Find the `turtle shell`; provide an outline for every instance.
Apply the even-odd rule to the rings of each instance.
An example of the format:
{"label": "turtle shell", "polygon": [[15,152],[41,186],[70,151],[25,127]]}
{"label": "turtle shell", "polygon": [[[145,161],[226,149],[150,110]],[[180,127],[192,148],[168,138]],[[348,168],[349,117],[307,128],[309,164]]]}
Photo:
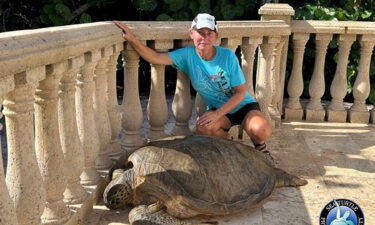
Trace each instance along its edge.
{"label": "turtle shell", "polygon": [[204,136],[189,136],[189,137],[170,140],[155,141],[133,153],[129,158],[133,165],[135,177],[134,190],[137,198],[160,200],[169,208],[169,213],[182,217],[188,217],[193,215],[180,215],[176,212],[172,212],[174,207],[183,206],[185,211],[190,211],[197,214],[215,215],[228,214],[244,210],[268,196],[274,188],[276,177],[273,167],[262,154],[248,146],[240,143],[224,139]]}

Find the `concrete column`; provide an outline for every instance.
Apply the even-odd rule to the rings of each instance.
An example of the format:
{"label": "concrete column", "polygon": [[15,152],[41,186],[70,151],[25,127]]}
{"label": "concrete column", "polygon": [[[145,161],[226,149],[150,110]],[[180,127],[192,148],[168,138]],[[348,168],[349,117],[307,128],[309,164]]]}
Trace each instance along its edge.
{"label": "concrete column", "polygon": [[96,125],[99,138],[100,148],[98,157],[96,161],[96,169],[108,169],[112,166],[113,162],[109,157],[109,154],[113,151],[110,144],[111,138],[111,130],[109,118],[107,110],[107,71],[106,73],[108,59],[113,49],[109,48],[102,48],[101,51],[101,58],[98,62],[95,68],[94,72],[95,92],[94,91],[93,106],[94,112]]}
{"label": "concrete column", "polygon": [[[260,7],[258,12],[261,17],[261,21],[279,20],[283,20],[286,24],[291,25],[291,21],[292,17],[295,13],[294,9],[290,5],[286,4],[281,4],[267,3]],[[275,64],[279,79],[280,82],[277,91],[280,92],[275,94],[280,98],[276,102],[275,99],[271,102],[277,103],[278,112],[282,113],[283,109],[285,78],[286,66],[288,54],[289,36],[283,37],[284,40],[281,42],[282,46],[282,50],[278,48],[280,52],[278,52],[278,57],[276,60]],[[258,54],[259,56],[262,54]]]}
{"label": "concrete column", "polygon": [[93,185],[97,184],[100,178],[98,173],[95,168],[95,161],[98,157],[100,145],[96,125],[93,107],[93,97],[95,89],[95,85],[93,80],[94,74],[94,69],[97,61],[100,59],[101,55],[100,51],[93,51],[91,52],[85,52],[84,57],[85,63],[77,75],[76,103],[77,117],[77,124],[80,141],[82,145],[84,153],[84,169],[81,175],[81,184],[86,185]]}
{"label": "concrete column", "polygon": [[361,45],[361,51],[360,55],[361,55],[359,68],[357,77],[353,87],[354,104],[350,109],[349,114],[349,118],[350,122],[357,123],[368,123],[370,115],[365,102],[369,95],[370,91],[370,79],[369,74],[371,58],[372,53],[375,43],[375,35],[361,35],[359,41]]}
{"label": "concrete column", "polygon": [[41,217],[42,224],[61,224],[67,221],[70,216],[70,211],[63,201],[63,193],[66,187],[65,176],[63,166],[63,154],[60,140],[58,124],[58,84],[62,74],[67,71],[67,60],[61,63],[46,65],[46,79],[40,81],[36,89],[35,96],[35,142],[36,154],[42,177],[46,196],[46,201],[44,211]]}
{"label": "concrete column", "polygon": [[[191,134],[189,127],[189,120],[192,114],[193,104],[191,97],[190,88],[190,81],[189,76],[178,69],[177,74],[177,79],[175,93],[172,104],[172,111],[176,122],[172,131],[172,135],[187,135]],[[185,40],[187,41],[182,41],[182,47],[189,46],[193,42]]]}
{"label": "concrete column", "polygon": [[315,60],[313,73],[311,78],[309,86],[309,90],[310,100],[306,108],[306,121],[323,121],[325,116],[325,111],[321,103],[321,99],[324,94],[325,90],[324,68],[325,62],[326,53],[328,45],[332,38],[332,34],[316,34],[316,39],[315,44],[316,42],[315,50],[316,48]]}
{"label": "concrete column", "polygon": [[304,86],[303,79],[302,71],[304,52],[305,46],[309,38],[309,34],[295,33],[293,35],[293,52],[294,50],[293,58],[293,62],[292,71],[289,80],[287,88],[289,99],[287,104],[285,108],[285,119],[296,119],[301,120],[303,116],[303,110],[300,101],[300,97],[302,94]]}
{"label": "concrete column", "polygon": [[280,72],[281,66],[280,66],[283,47],[285,43],[285,38],[282,38],[280,42],[281,43],[278,43],[272,54],[274,58],[273,68],[272,68],[274,72],[270,74],[271,76],[271,102],[269,107],[269,111],[272,119],[274,120],[276,124],[274,125],[279,126],[281,125],[281,114],[282,106],[278,104],[282,103],[282,101],[280,101],[281,97],[281,94],[284,92],[280,89],[282,88],[285,81],[285,80],[280,77],[281,73]]}
{"label": "concrete column", "polygon": [[[5,181],[5,176],[3,168],[3,160],[1,150],[0,152],[0,214],[1,216],[0,225],[18,225],[16,213],[9,194]],[[0,93],[0,109],[3,101],[3,95],[4,94]],[[3,116],[3,115],[0,110],[0,120]],[[0,124],[0,131],[3,129],[2,124]],[[0,138],[0,150],[1,148],[1,140]]]}
{"label": "concrete column", "polygon": [[348,59],[352,43],[356,40],[356,35],[350,34],[340,34],[338,38],[339,51],[338,54],[338,61],[334,77],[330,89],[330,91],[332,98],[327,111],[327,118],[329,122],[346,122],[347,118],[347,113],[344,107],[343,100],[347,93],[347,73]]}
{"label": "concrete column", "polygon": [[7,129],[8,153],[8,158],[6,182],[9,192],[17,217],[19,225],[40,225],[40,216],[42,215],[45,203],[45,192],[41,174],[39,169],[35,152],[34,133],[34,124],[33,120],[34,112],[34,99],[33,95],[36,87],[27,82],[36,77],[45,76],[45,67],[43,66],[14,75],[15,77],[15,89],[5,95],[3,104],[4,108],[3,112],[5,116]]}
{"label": "concrete column", "polygon": [[274,62],[274,58],[272,54],[276,46],[280,41],[280,37],[265,37],[263,42],[260,46],[262,56],[260,57],[260,61],[258,71],[256,89],[255,91],[256,97],[262,111],[269,120],[271,120],[268,108],[272,100],[271,92],[267,91],[271,89],[271,78],[270,74],[274,72],[274,68],[273,64]]}
{"label": "concrete column", "polygon": [[126,45],[124,52],[123,50],[124,62],[124,93],[122,107],[122,127],[125,131],[125,134],[123,138],[120,143],[123,149],[131,151],[140,147],[145,144],[144,140],[140,136],[139,131],[142,125],[143,118],[141,105],[139,96],[138,79],[139,55],[130,45]]}
{"label": "concrete column", "polygon": [[59,100],[58,104],[59,126],[60,139],[63,155],[64,157],[63,166],[66,182],[66,188],[64,192],[64,202],[70,204],[75,204],[82,203],[88,195],[80,183],[80,176],[84,167],[84,152],[81,143],[79,139],[76,116],[77,115],[75,105],[76,81],[76,77],[79,70],[84,64],[84,56],[73,58],[68,60],[68,70],[61,78],[59,86]]}
{"label": "concrete column", "polygon": [[[168,112],[166,99],[165,92],[165,65],[157,65],[151,64],[151,86],[149,99],[147,107],[147,114],[150,125],[149,139],[153,140],[165,137],[167,136],[164,131],[164,126],[168,118]],[[173,47],[173,42],[168,40],[155,40],[152,47],[158,52],[166,52]]]}
{"label": "concrete column", "polygon": [[113,54],[109,58],[107,65],[107,107],[110,124],[111,130],[111,138],[110,143],[112,147],[113,152],[109,153],[111,157],[116,157],[120,156],[123,152],[120,144],[118,138],[120,132],[121,126],[121,113],[119,103],[118,105],[116,82],[117,60],[120,53],[123,49],[123,43],[119,43],[114,45],[113,46]]}
{"label": "concrete column", "polygon": [[262,43],[263,37],[255,37],[257,36],[253,37],[246,38],[242,41],[241,50],[242,56],[241,54],[242,68],[246,81],[247,90],[248,90],[251,96],[255,98],[254,86],[253,81],[253,73],[255,54],[257,47]]}

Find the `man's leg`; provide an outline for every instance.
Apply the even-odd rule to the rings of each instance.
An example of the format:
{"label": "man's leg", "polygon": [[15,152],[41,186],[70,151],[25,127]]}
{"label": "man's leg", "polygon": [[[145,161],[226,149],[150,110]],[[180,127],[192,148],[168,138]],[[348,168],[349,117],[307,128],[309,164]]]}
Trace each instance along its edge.
{"label": "man's leg", "polygon": [[224,116],[214,123],[203,125],[196,124],[196,132],[199,134],[203,135],[220,137],[225,138],[229,138],[229,135],[227,131],[225,131],[231,127],[231,123],[229,119],[225,116]]}
{"label": "man's leg", "polygon": [[242,126],[253,142],[255,146],[256,149],[261,150],[265,150],[266,147],[265,142],[271,135],[272,133],[272,129],[269,122],[263,114],[258,110],[250,110],[246,115],[243,121],[242,122]]}

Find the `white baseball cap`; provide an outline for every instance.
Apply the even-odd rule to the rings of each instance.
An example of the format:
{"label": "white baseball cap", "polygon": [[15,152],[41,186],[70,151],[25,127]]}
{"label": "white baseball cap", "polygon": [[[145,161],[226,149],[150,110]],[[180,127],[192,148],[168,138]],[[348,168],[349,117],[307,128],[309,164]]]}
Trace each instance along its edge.
{"label": "white baseball cap", "polygon": [[210,30],[217,31],[217,27],[215,17],[209,14],[205,13],[201,13],[197,15],[192,22],[191,29],[198,29],[205,28],[209,28]]}

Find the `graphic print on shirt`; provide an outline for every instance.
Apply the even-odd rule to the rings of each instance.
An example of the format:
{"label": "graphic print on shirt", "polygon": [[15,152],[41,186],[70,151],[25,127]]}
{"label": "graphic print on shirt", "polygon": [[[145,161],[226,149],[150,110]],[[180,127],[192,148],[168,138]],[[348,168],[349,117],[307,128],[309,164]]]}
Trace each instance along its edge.
{"label": "graphic print on shirt", "polygon": [[196,90],[204,95],[206,95],[202,93],[205,93],[209,95],[213,95],[215,99],[223,104],[224,103],[233,95],[233,91],[231,86],[230,85],[229,79],[225,71],[220,68],[218,69],[218,73],[209,75],[206,71],[202,70],[202,68],[198,67],[197,68],[197,78],[199,78],[195,80],[195,85],[193,82],[193,85]]}

